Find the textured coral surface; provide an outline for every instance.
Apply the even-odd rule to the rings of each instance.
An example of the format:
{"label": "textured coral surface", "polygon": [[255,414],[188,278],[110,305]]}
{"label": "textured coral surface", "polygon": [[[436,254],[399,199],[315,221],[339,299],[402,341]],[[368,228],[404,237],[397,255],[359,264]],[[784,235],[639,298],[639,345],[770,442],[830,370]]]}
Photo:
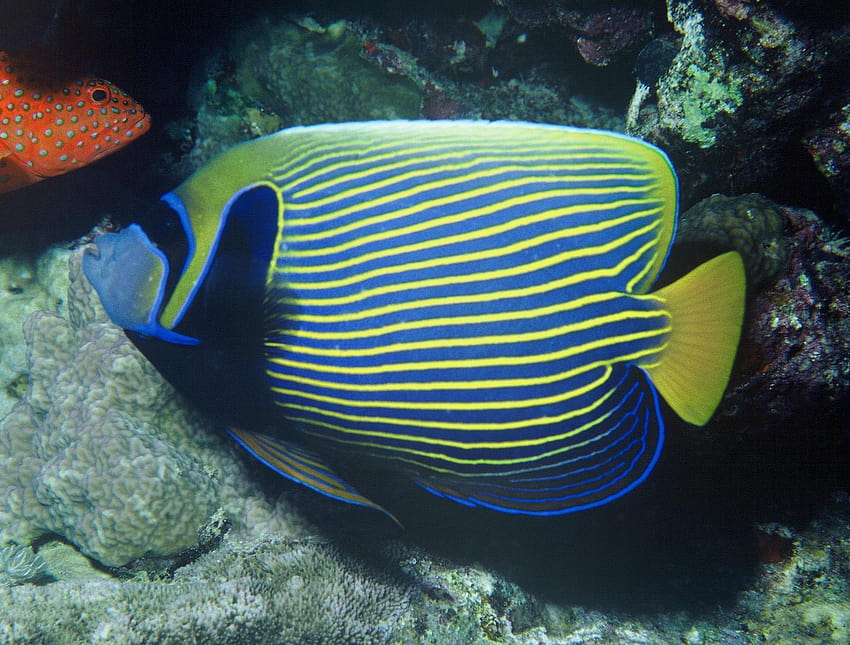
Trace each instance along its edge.
{"label": "textured coral surface", "polygon": [[243,498],[251,486],[242,480],[239,464],[221,452],[221,443],[213,427],[185,404],[117,327],[110,322],[80,270],[81,249],[55,257],[57,263],[72,264],[67,317],[48,311],[33,312],[23,324],[27,344],[28,386],[23,396],[0,424],[0,541],[27,545],[42,535],[57,534],[103,565],[120,566],[141,556],[172,556],[196,543],[199,532],[218,508],[223,506],[238,524],[263,523],[264,503]]}
{"label": "textured coral surface", "polygon": [[[838,200],[847,205],[847,160],[842,151],[848,134],[839,125],[847,119],[835,111],[847,98],[846,70],[850,62],[850,40],[835,8],[824,7],[821,12],[789,11],[778,2],[707,0],[668,0],[668,16],[679,35],[680,47],[670,65],[653,84],[639,85],[627,130],[662,146],[669,152],[687,189],[701,195],[715,191],[746,190],[773,179],[783,168],[787,155],[801,154],[806,145],[824,175],[837,189]],[[840,19],[836,22],[829,21],[830,15]]]}

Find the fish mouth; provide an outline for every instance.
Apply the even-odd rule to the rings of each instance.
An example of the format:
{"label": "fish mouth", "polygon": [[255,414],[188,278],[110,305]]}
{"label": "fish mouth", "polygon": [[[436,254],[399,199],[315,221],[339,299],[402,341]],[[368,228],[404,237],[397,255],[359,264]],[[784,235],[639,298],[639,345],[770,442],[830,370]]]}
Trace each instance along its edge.
{"label": "fish mouth", "polygon": [[92,161],[99,159],[123,147],[148,132],[151,126],[152,121],[150,115],[142,109],[138,107],[137,114],[130,118],[123,124],[125,135],[129,132],[131,136],[127,136],[113,140],[113,145],[100,150],[89,159]]}
{"label": "fish mouth", "polygon": [[146,133],[150,128],[152,122],[151,117],[142,107],[137,108],[138,116],[135,120],[131,119],[128,119],[128,131],[132,130],[136,136]]}
{"label": "fish mouth", "polygon": [[136,121],[133,127],[134,127],[141,131],[136,133],[140,135],[146,133],[150,129],[152,121],[151,116],[142,109],[142,117]]}

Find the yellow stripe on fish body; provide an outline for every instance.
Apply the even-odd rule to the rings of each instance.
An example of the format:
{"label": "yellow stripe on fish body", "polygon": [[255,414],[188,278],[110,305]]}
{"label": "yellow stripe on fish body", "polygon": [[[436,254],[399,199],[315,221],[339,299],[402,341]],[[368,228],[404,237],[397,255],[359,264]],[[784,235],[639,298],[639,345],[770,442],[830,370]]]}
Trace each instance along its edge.
{"label": "yellow stripe on fish body", "polygon": [[[178,343],[214,344],[206,336],[218,321],[204,321],[200,311],[222,311],[217,285],[234,279],[225,260],[239,238],[252,255],[252,280],[262,285],[262,378],[287,440],[237,430],[233,434],[246,448],[281,474],[344,501],[374,506],[318,460],[287,442],[300,440],[330,457],[363,454],[410,474],[427,489],[464,503],[529,514],[557,514],[599,505],[624,494],[645,479],[659,457],[664,434],[656,388],[686,421],[705,424],[722,396],[735,354],[743,309],[743,270],[736,254],[724,255],[657,293],[647,293],[663,265],[674,234],[677,210],[676,178],[665,155],[649,144],[611,132],[509,122],[375,122],[293,128],[237,147],[217,158],[164,198],[179,214],[189,237],[188,259],[169,296],[165,286],[149,297],[151,314],[136,325],[117,303],[114,316],[138,332]],[[164,286],[167,271],[151,271]]]}

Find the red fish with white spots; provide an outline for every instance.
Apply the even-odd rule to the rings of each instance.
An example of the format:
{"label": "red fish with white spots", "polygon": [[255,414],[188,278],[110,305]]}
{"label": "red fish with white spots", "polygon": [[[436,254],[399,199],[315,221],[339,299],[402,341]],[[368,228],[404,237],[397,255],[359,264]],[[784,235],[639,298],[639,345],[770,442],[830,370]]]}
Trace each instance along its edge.
{"label": "red fish with white spots", "polygon": [[0,193],[12,191],[49,177],[59,175],[84,166],[118,150],[147,132],[150,126],[150,118],[142,106],[125,92],[107,80],[87,77],[64,82],[49,78],[35,69],[13,62],[6,53],[0,52]]}

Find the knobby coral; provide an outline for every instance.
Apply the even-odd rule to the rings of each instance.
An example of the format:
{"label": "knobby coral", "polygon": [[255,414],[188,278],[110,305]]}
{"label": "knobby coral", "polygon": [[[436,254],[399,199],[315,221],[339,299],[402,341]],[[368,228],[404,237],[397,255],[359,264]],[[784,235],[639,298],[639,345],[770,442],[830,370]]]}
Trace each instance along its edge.
{"label": "knobby coral", "polygon": [[717,194],[708,197],[686,211],[681,217],[676,238],[676,245],[689,244],[712,245],[723,251],[734,250],[739,252],[744,260],[748,282],[751,287],[763,286],[772,282],[789,268],[790,254],[789,242],[784,237],[786,219],[779,206],[759,194],[753,193],[731,197]]}
{"label": "knobby coral", "polygon": [[271,508],[241,474],[240,466],[210,423],[186,405],[117,327],[110,322],[79,268],[83,249],[70,255],[71,277],[68,295],[68,319],[48,311],[36,311],[24,322],[30,383],[24,396],[0,423],[0,542],[27,545],[43,534],[56,533],[77,546],[82,552],[108,566],[119,566],[146,555],[167,557],[195,544],[199,530],[219,507],[223,507],[239,526],[272,522]]}

